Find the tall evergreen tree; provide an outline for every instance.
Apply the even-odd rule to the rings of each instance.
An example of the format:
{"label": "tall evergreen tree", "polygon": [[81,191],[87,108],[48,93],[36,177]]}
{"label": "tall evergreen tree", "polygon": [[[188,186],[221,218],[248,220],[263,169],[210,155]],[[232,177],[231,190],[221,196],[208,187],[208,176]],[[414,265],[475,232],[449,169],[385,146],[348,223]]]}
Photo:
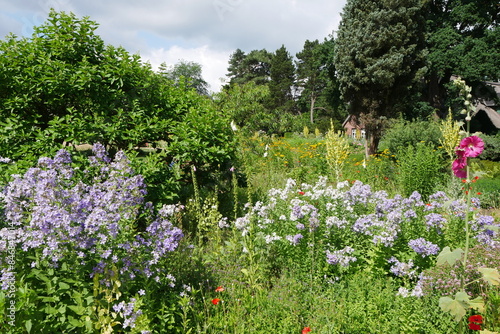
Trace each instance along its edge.
{"label": "tall evergreen tree", "polygon": [[257,84],[267,84],[270,76],[270,62],[273,55],[264,49],[260,50],[253,50],[247,54],[246,54],[238,48],[230,57],[227,77],[229,78],[229,85],[236,83],[241,85],[252,81]]}
{"label": "tall evergreen tree", "polygon": [[335,49],[335,62],[343,98],[349,105],[350,113],[357,116],[364,124],[368,139],[367,150],[368,155],[376,153],[378,145],[386,119],[394,116],[399,112],[405,111],[404,107],[416,87],[416,82],[423,76],[423,32],[421,28],[424,24],[420,0],[348,0],[343,12]]}
{"label": "tall evergreen tree", "polygon": [[269,89],[270,93],[269,104],[269,108],[279,108],[290,112],[293,108],[293,98],[292,89],[295,79],[295,69],[291,55],[289,54],[284,45],[276,51],[271,59]]}

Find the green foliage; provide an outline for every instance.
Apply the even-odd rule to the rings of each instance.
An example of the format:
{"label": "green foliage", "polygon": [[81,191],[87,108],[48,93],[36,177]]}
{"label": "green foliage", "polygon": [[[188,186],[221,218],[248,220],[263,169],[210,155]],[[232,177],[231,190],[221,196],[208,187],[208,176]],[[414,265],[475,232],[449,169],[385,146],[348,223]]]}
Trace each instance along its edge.
{"label": "green foliage", "polygon": [[270,65],[272,54],[265,49],[259,50],[253,50],[247,54],[238,48],[230,57],[228,70],[229,86],[233,84],[245,84],[249,82],[253,82],[258,85],[267,84],[270,74]]}
{"label": "green foliage", "polygon": [[[169,68],[164,62],[160,68],[160,73],[177,84],[191,88],[196,90],[198,94],[204,95],[208,95],[208,83],[203,79],[202,74],[202,67],[200,64],[190,61],[186,61],[182,60]],[[186,80],[186,84],[182,83]]]}
{"label": "green foliage", "polygon": [[496,178],[480,178],[476,183],[475,187],[475,191],[476,191],[482,195],[477,196],[479,197],[481,202],[481,207],[485,209],[500,208],[500,177],[497,176]]}
{"label": "green foliage", "polygon": [[[133,151],[146,145],[154,150],[148,156],[139,155],[136,167],[151,185],[150,199],[163,203],[178,200],[181,172],[191,165],[200,166],[208,174],[229,163],[234,157],[234,145],[228,119],[215,110],[212,102],[188,87],[193,83],[180,80],[173,82],[161,73],[155,73],[148,64],[142,63],[139,55],[130,55],[125,49],[106,46],[100,37],[94,34],[98,24],[88,18],[79,19],[75,15],[51,11],[47,22],[36,28],[32,37],[20,39],[12,35],[0,42],[0,146],[0,156],[14,160],[18,169],[30,166],[42,155],[52,155],[65,145],[91,144],[98,142],[106,146],[111,152],[122,149],[134,156]],[[187,75],[187,69],[200,70],[195,65],[181,63],[174,75]]]}
{"label": "green foliage", "polygon": [[417,143],[416,147],[409,146],[398,155],[399,165],[399,180],[400,190],[404,196],[408,196],[415,191],[419,192],[425,200],[435,191],[447,174],[442,172],[442,161],[438,152],[430,145],[423,143]]}
{"label": "green foliage", "polygon": [[344,8],[335,46],[335,63],[342,96],[345,102],[350,104],[350,113],[357,116],[366,115],[360,118],[364,124],[370,144],[368,154],[375,154],[384,124],[383,119],[392,118],[399,112],[409,112],[406,101],[411,100],[424,69],[424,36],[421,28],[424,22],[421,9],[422,2],[418,0],[403,0],[383,1],[349,0]]}
{"label": "green foliage", "polygon": [[294,83],[295,69],[291,56],[284,46],[281,46],[272,56],[270,64],[270,80],[268,84],[270,94],[267,103],[269,109],[280,109],[284,112],[293,112],[294,106],[292,91],[292,87]]}
{"label": "green foliage", "polygon": [[399,120],[394,123],[383,135],[380,146],[386,148],[391,152],[398,155],[405,151],[408,146],[416,147],[418,143],[425,141],[434,148],[437,149],[440,145],[440,140],[442,140],[442,134],[438,123],[433,121],[416,121],[408,122],[410,121]]}
{"label": "green foliage", "polygon": [[483,140],[485,144],[484,149],[484,150],[479,157],[481,159],[495,161],[499,162],[500,160],[500,132],[494,136],[481,134],[480,136]]}

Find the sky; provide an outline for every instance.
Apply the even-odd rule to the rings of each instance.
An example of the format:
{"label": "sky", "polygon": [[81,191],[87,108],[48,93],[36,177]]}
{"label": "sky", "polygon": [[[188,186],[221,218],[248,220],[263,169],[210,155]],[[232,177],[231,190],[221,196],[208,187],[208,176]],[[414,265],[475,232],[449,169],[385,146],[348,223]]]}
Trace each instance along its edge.
{"label": "sky", "polygon": [[60,11],[71,12],[78,17],[87,16],[100,25],[95,34],[100,36],[106,44],[123,47],[131,53],[138,54],[156,70],[163,63],[172,66],[180,61],[190,61],[202,64],[202,76],[210,85],[209,91],[217,92],[226,79],[228,63],[231,54],[237,49],[247,52],[264,49],[272,53],[284,45],[292,56],[301,51],[306,40],[322,40],[338,29],[342,10],[347,0],[177,0],[14,0],[0,0],[0,38],[4,39],[10,32],[18,36],[32,37],[33,27],[43,24],[47,18],[50,8]]}

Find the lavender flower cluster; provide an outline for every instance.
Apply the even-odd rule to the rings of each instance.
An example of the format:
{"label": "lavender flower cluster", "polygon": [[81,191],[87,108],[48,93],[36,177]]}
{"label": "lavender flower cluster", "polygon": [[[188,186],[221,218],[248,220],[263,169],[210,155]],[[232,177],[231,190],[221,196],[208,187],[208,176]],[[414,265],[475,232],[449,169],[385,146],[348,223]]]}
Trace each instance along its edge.
{"label": "lavender flower cluster", "polygon": [[351,255],[355,250],[351,247],[347,246],[343,249],[331,252],[327,250],[326,253],[326,258],[327,263],[334,265],[339,265],[343,267],[348,267],[351,262],[356,262],[357,258]]}
{"label": "lavender flower cluster", "polygon": [[[143,177],[134,173],[127,158],[123,152],[118,152],[113,160],[109,158],[103,145],[96,143],[93,147],[93,156],[89,157],[90,167],[81,173],[73,166],[70,154],[62,149],[52,158],[40,158],[37,167],[31,168],[23,175],[15,175],[13,181],[9,183],[1,193],[1,198],[4,208],[4,220],[11,226],[15,227],[15,242],[18,248],[25,252],[36,252],[39,260],[31,265],[38,266],[45,264],[56,267],[69,258],[76,258],[83,267],[87,265],[93,268],[89,276],[106,273],[106,268],[118,267],[124,278],[134,279],[138,274],[160,280],[162,269],[161,261],[166,260],[168,253],[174,251],[183,235],[180,229],[172,225],[168,218],[176,208],[165,207],[154,217],[151,203],[144,203],[146,188]],[[144,231],[137,231],[134,225],[140,214],[146,216],[151,222]],[[5,252],[7,230],[5,226],[0,232],[0,252]]]}
{"label": "lavender flower cluster", "polygon": [[[322,253],[327,263],[343,266],[347,266],[357,259],[351,254],[374,254],[374,248],[387,261],[402,251],[416,262],[427,265],[431,262],[422,259],[436,256],[445,243],[448,226],[461,222],[465,214],[466,207],[461,199],[453,201],[442,191],[429,196],[429,202],[425,203],[419,193],[415,192],[406,198],[398,194],[392,198],[384,191],[372,191],[369,185],[356,181],[351,184],[344,182],[333,186],[328,184],[325,178],[320,178],[316,184],[298,184],[292,179],[288,180],[285,187],[281,189],[270,189],[267,202],[260,202],[253,206],[249,205],[245,216],[237,219],[234,226],[246,235],[251,229],[256,236],[260,234],[267,244],[282,252],[283,256],[295,256],[297,261],[303,261],[315,252]],[[477,216],[470,224],[476,240],[491,247],[499,243],[497,231],[491,226],[499,226],[491,216]],[[404,267],[402,263],[391,262],[394,275],[402,275]],[[418,275],[416,267],[405,273],[415,279]],[[298,244],[309,246],[297,248]],[[408,261],[407,266],[414,265]],[[298,250],[304,253],[297,255]]]}

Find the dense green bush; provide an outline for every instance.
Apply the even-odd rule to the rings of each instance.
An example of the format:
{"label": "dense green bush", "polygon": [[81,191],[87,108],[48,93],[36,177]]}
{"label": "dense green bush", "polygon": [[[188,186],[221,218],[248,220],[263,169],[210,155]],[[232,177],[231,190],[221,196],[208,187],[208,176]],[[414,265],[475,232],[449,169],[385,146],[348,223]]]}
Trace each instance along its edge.
{"label": "dense green bush", "polygon": [[440,145],[439,142],[442,136],[439,126],[436,122],[430,121],[414,121],[412,122],[400,120],[398,121],[387,130],[383,136],[380,146],[384,148],[388,148],[391,153],[396,154],[400,153],[405,150],[409,146],[414,146],[418,143],[424,141],[428,143],[433,147],[436,148]]}
{"label": "dense green bush", "polygon": [[145,178],[150,187],[148,199],[160,203],[178,201],[179,189],[188,178],[181,174],[189,171],[192,164],[206,175],[227,167],[234,158],[235,146],[228,116],[217,111],[212,101],[182,84],[175,84],[160,73],[155,73],[149,64],[142,63],[139,55],[131,55],[125,49],[106,46],[101,38],[94,33],[98,24],[87,18],[79,19],[75,15],[51,11],[47,22],[35,28],[32,38],[18,38],[12,34],[0,43],[0,157],[12,159],[16,164],[0,166],[5,183],[12,171],[21,172],[34,165],[39,156],[52,155],[60,149],[79,144],[101,143],[111,152],[124,149],[134,160],[138,148],[148,145],[152,151],[146,156],[139,154],[138,160],[131,163]]}
{"label": "dense green bush", "polygon": [[480,156],[480,159],[495,161],[500,161],[500,131],[496,136],[488,135],[480,135],[480,136],[483,140],[485,144],[484,150]]}

